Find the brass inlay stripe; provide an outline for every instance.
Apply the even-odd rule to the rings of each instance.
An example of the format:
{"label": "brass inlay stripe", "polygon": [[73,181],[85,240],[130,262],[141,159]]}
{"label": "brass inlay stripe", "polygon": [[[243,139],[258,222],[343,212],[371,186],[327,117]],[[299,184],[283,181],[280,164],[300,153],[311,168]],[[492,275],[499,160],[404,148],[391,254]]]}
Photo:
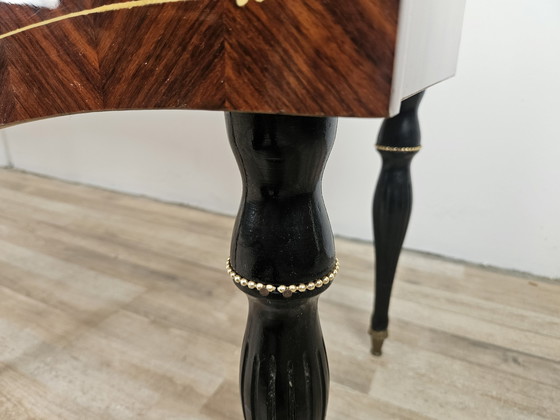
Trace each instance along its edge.
{"label": "brass inlay stripe", "polygon": [[189,1],[194,1],[192,0],[135,0],[133,1],[128,1],[121,3],[111,4],[71,13],[25,26],[0,35],[0,40],[24,32],[40,27],[65,20],[88,15],[141,7],[162,4]]}
{"label": "brass inlay stripe", "polygon": [[400,153],[409,152],[417,152],[421,150],[423,146],[407,147],[392,147],[388,146],[376,145],[376,149],[380,151],[395,152],[402,152]]}

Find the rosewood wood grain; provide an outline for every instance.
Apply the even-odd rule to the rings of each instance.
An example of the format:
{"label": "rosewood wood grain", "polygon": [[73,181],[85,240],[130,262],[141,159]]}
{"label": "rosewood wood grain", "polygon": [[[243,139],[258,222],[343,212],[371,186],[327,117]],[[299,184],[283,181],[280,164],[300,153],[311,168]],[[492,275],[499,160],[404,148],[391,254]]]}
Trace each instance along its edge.
{"label": "rosewood wood grain", "polygon": [[[0,125],[71,113],[120,109],[189,109],[234,110],[288,114],[378,117],[387,115],[393,68],[399,0],[357,0],[350,2],[331,0],[314,0],[250,2],[242,8],[233,0],[187,0],[176,3],[150,5],[71,18],[38,27],[0,39]],[[62,0],[59,8],[53,10],[0,3],[0,37],[16,29],[73,13],[125,2],[105,0]]]}
{"label": "rosewood wood grain", "polygon": [[395,47],[399,3],[395,0],[293,0],[289,1],[267,0],[261,4],[250,2],[241,13],[233,1],[227,2],[226,75],[228,93],[227,105],[230,109],[276,113],[352,116],[386,116],[389,103]]}
{"label": "rosewood wood grain", "polygon": [[[223,77],[223,60],[222,1],[212,0],[203,2],[193,1],[138,8],[85,16],[66,20],[35,29],[0,40],[5,66],[0,69],[8,83],[0,104],[1,122],[5,124],[50,116],[70,113],[119,109],[185,108],[220,109],[225,101],[225,92],[221,84]],[[89,0],[88,7],[95,7],[107,2]],[[14,14],[13,6],[2,5],[2,9]],[[0,21],[5,22],[10,15],[1,15],[5,11],[0,9]],[[47,18],[56,12],[48,11]]]}

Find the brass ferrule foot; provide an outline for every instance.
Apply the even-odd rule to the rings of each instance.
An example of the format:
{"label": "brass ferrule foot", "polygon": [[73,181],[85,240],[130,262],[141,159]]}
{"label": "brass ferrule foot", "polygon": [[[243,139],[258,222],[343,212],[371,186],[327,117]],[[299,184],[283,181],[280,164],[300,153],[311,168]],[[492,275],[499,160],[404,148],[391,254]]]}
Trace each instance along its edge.
{"label": "brass ferrule foot", "polygon": [[371,353],[375,356],[382,356],[382,347],[385,340],[388,336],[388,331],[386,330],[381,331],[377,331],[370,329],[369,332],[371,339],[372,346],[371,347]]}

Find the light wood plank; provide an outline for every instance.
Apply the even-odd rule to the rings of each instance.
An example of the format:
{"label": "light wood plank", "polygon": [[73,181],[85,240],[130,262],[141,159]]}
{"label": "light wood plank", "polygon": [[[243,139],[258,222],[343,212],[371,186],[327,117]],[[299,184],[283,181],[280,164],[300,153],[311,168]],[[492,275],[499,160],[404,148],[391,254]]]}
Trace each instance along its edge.
{"label": "light wood plank", "polygon": [[[9,170],[0,170],[0,419],[65,419],[231,420],[242,418],[237,385],[239,350],[247,314],[245,297],[234,288],[223,271],[233,219],[185,207],[63,182]],[[406,252],[402,257],[391,310],[393,322],[383,358],[373,358],[369,353],[368,323],[373,295],[373,249],[367,244],[338,239],[337,244],[342,270],[335,284],[322,297],[320,307],[331,370],[330,420],[401,419],[560,419],[560,284]]]}

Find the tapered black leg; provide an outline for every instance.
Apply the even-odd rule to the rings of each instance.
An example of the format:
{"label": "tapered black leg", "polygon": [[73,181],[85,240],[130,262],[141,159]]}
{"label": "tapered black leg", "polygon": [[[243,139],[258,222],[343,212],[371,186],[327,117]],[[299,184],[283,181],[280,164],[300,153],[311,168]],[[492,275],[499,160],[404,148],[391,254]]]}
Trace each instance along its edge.
{"label": "tapered black leg", "polygon": [[402,102],[401,112],[397,116],[384,120],[378,137],[377,148],[383,158],[383,164],[374,199],[373,212],[376,264],[375,302],[370,331],[372,342],[372,354],[381,355],[383,342],[387,338],[389,306],[394,278],[398,262],[408,225],[412,207],[412,188],[410,170],[410,164],[413,157],[420,149],[420,130],[418,118],[418,109],[424,92],[422,92]]}
{"label": "tapered black leg", "polygon": [[317,311],[319,294],[330,286],[338,270],[332,233],[323,202],[320,184],[325,164],[334,141],[337,120],[333,118],[318,118],[236,113],[227,113],[226,118],[230,140],[243,179],[243,196],[233,235],[230,260],[227,267],[235,283],[249,298],[248,322],[242,350],[240,380],[244,415],[247,420],[316,420],[325,418],[328,396],[329,374],[326,354]]}

